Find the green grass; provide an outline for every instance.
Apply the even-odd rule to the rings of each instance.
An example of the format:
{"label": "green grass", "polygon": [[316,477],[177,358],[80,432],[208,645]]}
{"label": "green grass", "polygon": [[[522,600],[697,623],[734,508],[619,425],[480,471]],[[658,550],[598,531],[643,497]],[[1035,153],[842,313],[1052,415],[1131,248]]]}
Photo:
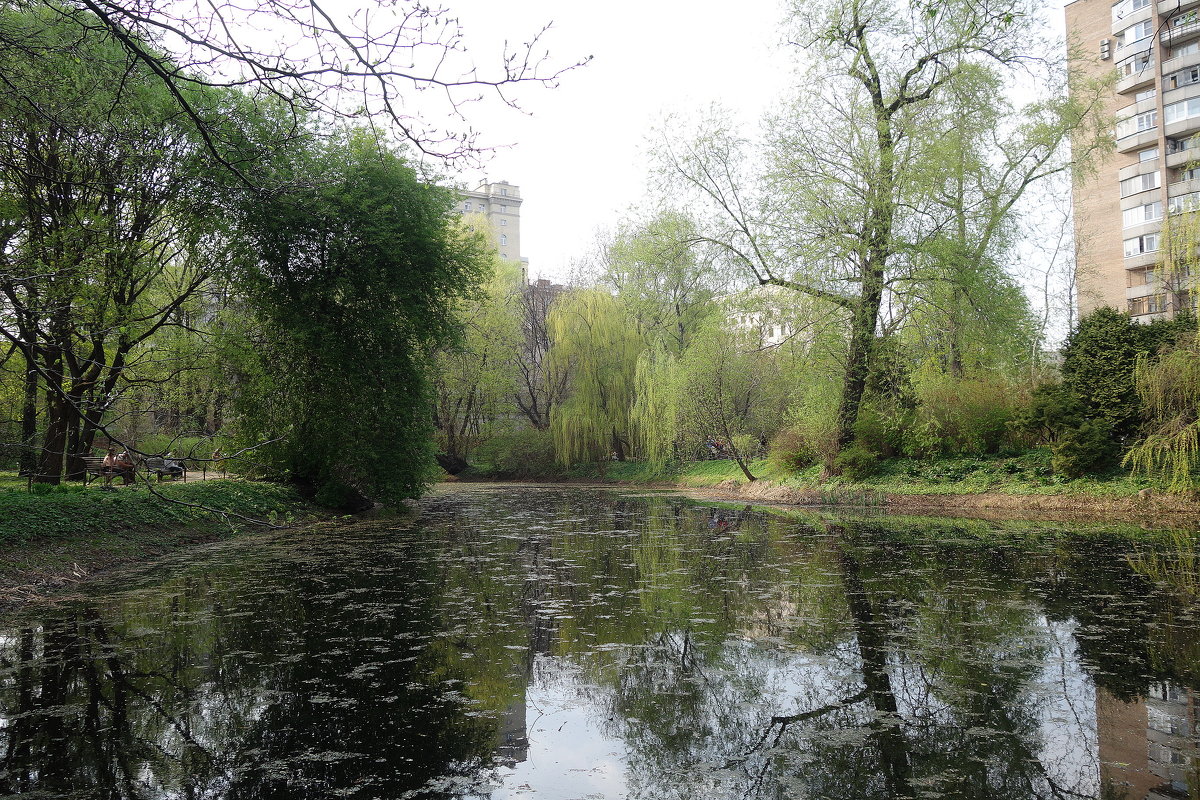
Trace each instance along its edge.
{"label": "green grass", "polygon": [[0,488],[0,545],[38,540],[82,537],[141,528],[180,527],[228,527],[232,518],[168,501],[172,500],[264,520],[294,514],[303,507],[293,488],[275,484],[226,479],[199,482],[162,484],[155,487],[161,497],[157,497],[144,487],[130,486],[107,490],[93,485],[87,488],[77,484],[67,484],[29,493],[23,484],[18,488]]}
{"label": "green grass", "polygon": [[232,479],[156,484],[157,496],[137,485],[106,490],[94,484],[87,488],[77,484],[39,487],[33,494],[13,475],[0,473],[0,604],[19,601],[25,594],[9,595],[7,587],[33,585],[53,588],[95,570],[149,557],[198,542],[211,541],[249,531],[268,529],[238,516],[274,523],[325,517],[329,514],[303,502],[293,488],[278,484]]}

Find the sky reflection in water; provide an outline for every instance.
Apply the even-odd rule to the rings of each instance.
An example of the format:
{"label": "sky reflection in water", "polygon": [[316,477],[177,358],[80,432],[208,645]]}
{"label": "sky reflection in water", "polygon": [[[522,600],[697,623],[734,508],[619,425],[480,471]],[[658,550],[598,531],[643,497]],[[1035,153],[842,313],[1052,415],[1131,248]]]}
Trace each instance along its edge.
{"label": "sky reflection in water", "polygon": [[0,639],[0,790],[47,797],[246,798],[786,798],[1163,798],[1198,796],[1196,680],[1200,656],[1195,538],[1180,534],[1135,538],[1122,530],[968,521],[781,516],[603,491],[480,487],[429,497],[416,520],[323,526],[187,552],[85,587],[85,597],[5,619]]}

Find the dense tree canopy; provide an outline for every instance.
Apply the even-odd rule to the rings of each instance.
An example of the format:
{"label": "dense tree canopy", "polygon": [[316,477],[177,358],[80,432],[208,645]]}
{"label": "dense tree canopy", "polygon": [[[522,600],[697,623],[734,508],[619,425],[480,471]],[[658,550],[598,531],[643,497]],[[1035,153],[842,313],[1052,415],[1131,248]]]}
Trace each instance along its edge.
{"label": "dense tree canopy", "polygon": [[410,165],[361,131],[291,149],[286,160],[272,163],[274,186],[248,197],[237,221],[248,250],[231,275],[234,287],[243,294],[256,324],[248,330],[238,399],[245,445],[268,442],[263,455],[280,473],[310,485],[335,505],[358,496],[401,497],[418,493],[432,466],[429,369],[435,348],[455,336],[455,300],[483,279],[491,263],[480,237],[466,236],[447,216],[455,197],[449,191],[421,182]]}

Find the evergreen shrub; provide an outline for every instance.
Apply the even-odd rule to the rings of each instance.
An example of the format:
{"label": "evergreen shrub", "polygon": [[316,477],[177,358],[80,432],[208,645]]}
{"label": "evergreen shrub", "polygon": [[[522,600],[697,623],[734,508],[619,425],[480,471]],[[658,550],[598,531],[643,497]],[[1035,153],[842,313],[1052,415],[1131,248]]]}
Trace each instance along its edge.
{"label": "evergreen shrub", "polygon": [[1112,426],[1105,418],[1081,421],[1078,426],[1064,430],[1052,448],[1052,466],[1055,473],[1072,479],[1091,473],[1101,472],[1114,466],[1120,454],[1120,447],[1114,440]]}

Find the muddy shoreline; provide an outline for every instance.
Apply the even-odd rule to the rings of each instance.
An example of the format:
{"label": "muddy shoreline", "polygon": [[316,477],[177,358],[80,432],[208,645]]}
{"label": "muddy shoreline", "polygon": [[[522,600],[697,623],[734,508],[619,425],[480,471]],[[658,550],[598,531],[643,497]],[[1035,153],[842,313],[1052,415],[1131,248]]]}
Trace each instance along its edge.
{"label": "muddy shoreline", "polygon": [[840,487],[828,489],[800,489],[778,485],[766,479],[751,483],[728,481],[713,486],[699,487],[667,482],[631,483],[588,481],[487,481],[464,481],[439,485],[441,491],[453,491],[452,486],[563,487],[675,492],[693,499],[778,507],[807,508],[843,511],[867,510],[884,514],[1037,521],[1132,522],[1152,527],[1200,526],[1200,503],[1157,492],[1125,498],[1102,498],[1076,494],[1013,494],[1002,492],[947,494],[899,494],[879,492],[868,487]]}

